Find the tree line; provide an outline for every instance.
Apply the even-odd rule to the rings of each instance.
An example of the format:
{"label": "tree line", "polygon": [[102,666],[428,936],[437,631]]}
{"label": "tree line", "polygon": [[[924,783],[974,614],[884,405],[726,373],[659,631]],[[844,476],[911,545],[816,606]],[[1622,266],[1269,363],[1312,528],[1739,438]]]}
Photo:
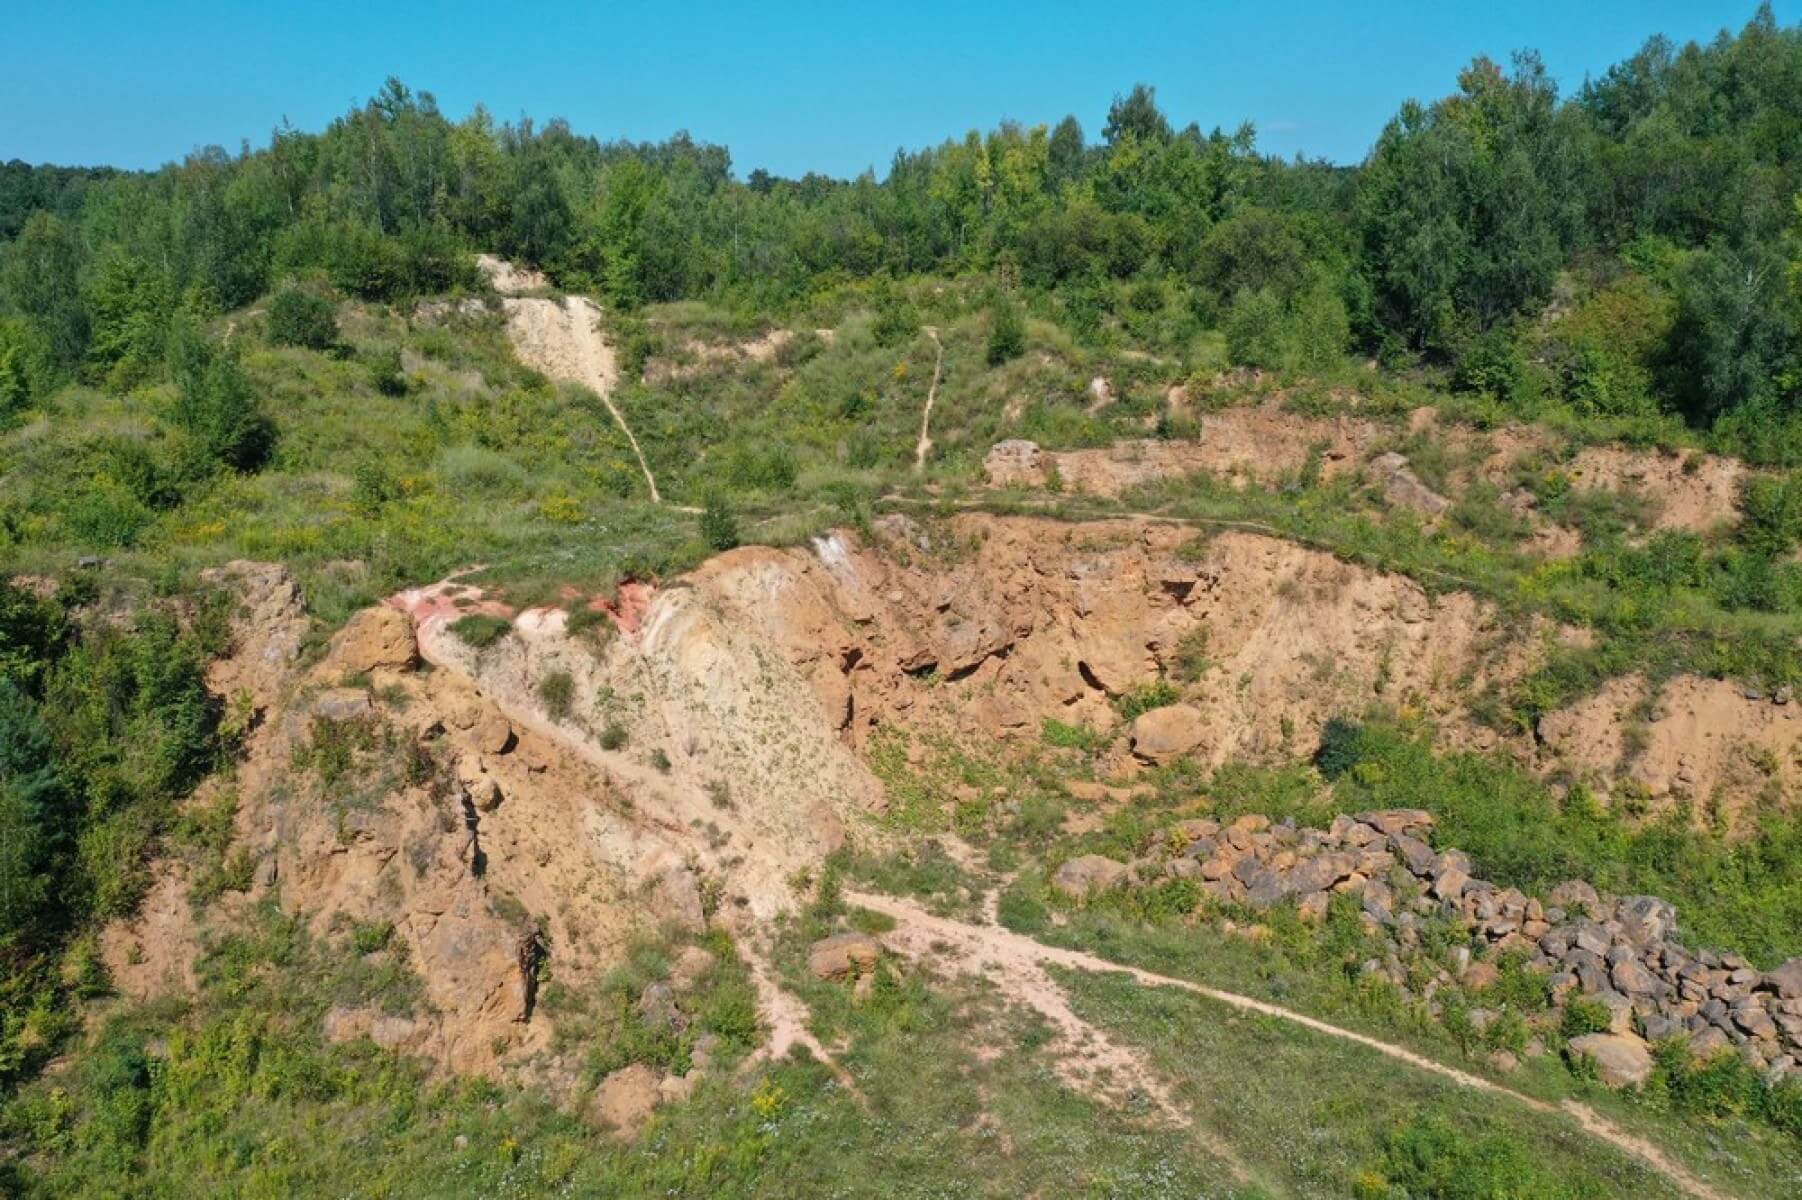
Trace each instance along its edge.
{"label": "tree line", "polygon": [[1223,329],[1236,359],[1256,366],[1318,368],[1349,352],[1444,370],[1450,383],[1527,414],[1546,404],[1625,421],[1680,418],[1759,458],[1798,461],[1798,192],[1802,190],[1802,27],[1780,28],[1767,5],[1738,33],[1679,47],[1661,36],[1565,98],[1534,54],[1471,63],[1445,98],[1404,104],[1357,167],[1259,154],[1252,129],[1176,128],[1144,85],[1117,99],[1093,141],[1073,116],[1047,127],[1011,124],[893,157],[885,176],[779,178],[759,169],[737,178],[727,151],[680,134],[662,143],[600,142],[559,121],[498,123],[482,108],[458,122],[396,79],[318,134],[281,127],[261,149],[205,150],[155,172],[4,166],[0,182],[0,410],[18,409],[71,374],[125,388],[164,369],[180,325],[246,304],[286,277],[315,277],[348,294],[379,301],[469,284],[468,250],[489,249],[543,266],[560,285],[597,292],[618,307],[695,297],[779,311],[844,282],[960,272],[991,273],[1082,336],[1099,337],[1132,306],[1174,308],[1190,327]]}

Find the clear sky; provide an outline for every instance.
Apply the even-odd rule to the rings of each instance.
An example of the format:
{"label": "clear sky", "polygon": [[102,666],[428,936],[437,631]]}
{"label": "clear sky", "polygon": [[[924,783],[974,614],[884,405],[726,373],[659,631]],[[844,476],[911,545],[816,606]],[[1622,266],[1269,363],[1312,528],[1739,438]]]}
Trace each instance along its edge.
{"label": "clear sky", "polygon": [[[1503,60],[1516,48],[1537,48],[1568,93],[1659,31],[1682,43],[1745,24],[1756,0],[1196,0],[1192,3],[929,0],[878,5],[761,3],[418,3],[405,0],[210,3],[203,0],[12,0],[0,25],[0,159],[153,167],[205,144],[262,145],[281,118],[316,130],[396,74],[458,119],[479,101],[500,119],[565,117],[580,134],[657,140],[681,128],[731,149],[736,170],[850,175],[872,165],[881,175],[896,147],[918,148],[1009,117],[1033,125],[1074,113],[1095,139],[1112,95],[1149,81],[1174,123],[1232,127],[1251,119],[1264,151],[1358,161],[1402,100],[1445,95],[1462,65],[1479,52]],[[1789,23],[1802,0],[1781,0],[1775,13]]]}

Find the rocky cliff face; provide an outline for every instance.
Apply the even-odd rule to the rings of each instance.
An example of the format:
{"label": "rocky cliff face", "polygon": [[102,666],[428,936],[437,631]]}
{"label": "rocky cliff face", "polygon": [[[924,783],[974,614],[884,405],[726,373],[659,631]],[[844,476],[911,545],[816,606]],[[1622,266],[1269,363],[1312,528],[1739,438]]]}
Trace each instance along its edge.
{"label": "rocky cliff face", "polygon": [[[1110,760],[1117,777],[1172,758],[1289,760],[1312,753],[1324,720],[1377,702],[1432,715],[1451,742],[1495,747],[1500,736],[1470,719],[1467,698],[1531,669],[1565,632],[1545,624],[1508,622],[1469,595],[1445,595],[1275,539],[1132,520],[1075,523],[971,515],[931,524],[886,516],[864,535],[841,531],[793,549],[749,547],[718,556],[682,579],[524,611],[459,579],[413,590],[357,615],[311,664],[300,659],[309,622],[293,582],[279,567],[236,563],[217,578],[242,596],[235,650],[214,667],[213,685],[259,713],[237,776],[239,842],[257,862],[251,900],[269,896],[319,929],[393,928],[385,954],[403,957],[421,979],[424,1002],[413,1017],[342,1009],[327,1022],[333,1037],[367,1036],[459,1071],[556,1070],[548,1021],[533,1009],[534,964],[548,952],[559,978],[578,986],[611,968],[634,932],[662,922],[750,931],[792,902],[791,881],[851,837],[880,842],[884,793],[858,751],[884,727],[937,732],[980,752],[1035,740],[1046,718],[1112,730],[1119,698],[1167,676],[1185,681],[1180,719],[1143,717]],[[189,985],[196,934],[172,873],[137,923],[108,933],[108,959],[129,992]],[[1627,998],[1696,1005],[1645,1013],[1745,1034],[1730,962],[1670,951],[1657,939],[1633,950],[1653,984]],[[1565,927],[1520,897],[1456,883],[1454,865],[1423,879],[1428,901],[1451,904],[1579,972],[1595,965],[1539,940]],[[1223,861],[1227,848],[1182,867],[1231,898],[1273,900],[1294,890],[1265,858]],[[1310,895],[1364,876],[1368,903],[1381,905],[1379,848],[1341,847],[1282,868],[1334,873]],[[507,621],[506,633],[480,648],[457,631],[472,613]],[[1798,1013],[1755,1000],[1780,1037]],[[1323,849],[1273,832],[1280,854]],[[1614,942],[1595,952],[1616,989]],[[1378,831],[1405,858],[1404,832]]]}
{"label": "rocky cliff face", "polygon": [[1539,623],[1510,627],[1483,603],[1461,594],[1434,596],[1406,579],[1367,570],[1275,538],[1228,532],[1209,539],[1165,523],[1124,520],[1069,524],[1038,519],[967,516],[928,529],[903,517],[882,518],[870,542],[839,532],[802,551],[749,548],[714,558],[689,579],[762,634],[811,682],[828,719],[857,741],[882,722],[937,725],[985,738],[1036,737],[1045,717],[1106,728],[1114,719],[1112,700],[1169,674],[1191,674],[1209,737],[1194,751],[1207,761],[1310,753],[1326,718],[1379,701],[1435,714],[1465,744],[1494,745],[1498,736],[1470,721],[1463,702],[1484,687],[1530,670],[1559,631]]}

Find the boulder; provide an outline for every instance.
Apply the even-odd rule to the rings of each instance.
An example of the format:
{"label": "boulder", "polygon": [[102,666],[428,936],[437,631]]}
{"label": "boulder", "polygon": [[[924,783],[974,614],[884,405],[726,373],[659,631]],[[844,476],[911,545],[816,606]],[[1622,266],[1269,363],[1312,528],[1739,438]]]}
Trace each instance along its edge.
{"label": "boulder", "polygon": [[1573,880],[1558,885],[1550,893],[1548,899],[1554,905],[1567,909],[1580,907],[1587,913],[1593,916],[1599,913],[1601,907],[1599,897],[1594,887],[1583,881]]}
{"label": "boulder", "polygon": [[669,1029],[679,1032],[686,1028],[687,1019],[677,1004],[674,989],[669,982],[655,981],[644,988],[636,1005],[638,1016],[645,1025],[654,1029]]}
{"label": "boulder", "polygon": [[1431,814],[1424,810],[1416,809],[1390,809],[1356,813],[1356,820],[1392,837],[1404,834],[1418,835],[1433,827],[1434,820]]}
{"label": "boulder", "polygon": [[1198,709],[1188,705],[1178,704],[1150,710],[1139,715],[1133,722],[1130,730],[1134,754],[1155,764],[1166,763],[1192,751],[1202,743],[1206,730],[1204,717]]}
{"label": "boulder", "polygon": [[1008,439],[994,445],[984,459],[984,469],[990,485],[995,487],[1018,486],[1039,486],[1045,482],[1044,454],[1036,443],[1021,439]]}
{"label": "boulder", "polygon": [[670,969],[670,982],[679,991],[691,991],[708,972],[716,961],[713,954],[698,946],[686,946],[678,953]]}
{"label": "boulder", "polygon": [[837,980],[873,974],[882,950],[881,942],[871,935],[859,933],[844,933],[825,938],[814,943],[809,954],[809,966],[813,973],[822,979]]}
{"label": "boulder", "polygon": [[1650,947],[1663,941],[1674,931],[1676,923],[1676,910],[1671,904],[1656,897],[1648,896],[1629,896],[1621,899],[1617,905],[1616,918],[1621,924],[1623,934],[1638,947]]}
{"label": "boulder", "polygon": [[699,881],[694,872],[685,865],[674,864],[664,868],[655,875],[650,884],[654,911],[666,921],[688,932],[700,932],[706,928],[706,917],[699,886]]}
{"label": "boulder", "polygon": [[1646,996],[1656,994],[1660,989],[1660,984],[1656,977],[1637,960],[1630,957],[1619,962],[1612,968],[1610,977],[1614,987],[1624,994]]}
{"label": "boulder", "polygon": [[1499,980],[1500,972],[1498,968],[1493,962],[1485,960],[1471,963],[1461,974],[1461,984],[1470,991],[1480,991],[1493,985]]}
{"label": "boulder", "polygon": [[503,754],[512,749],[515,743],[514,733],[510,724],[498,711],[489,708],[479,718],[473,730],[478,747],[484,754]]}
{"label": "boulder", "polygon": [[1419,876],[1428,876],[1437,864],[1438,855],[1426,842],[1399,832],[1391,837],[1397,853],[1412,874]]}
{"label": "boulder", "polygon": [[1606,1086],[1616,1089],[1640,1086],[1650,1077],[1654,1065],[1650,1049],[1644,1040],[1631,1033],[1586,1034],[1569,1042],[1570,1053],[1577,1058],[1587,1058],[1594,1062],[1599,1080]]}
{"label": "boulder", "polygon": [[648,1119],[661,1099],[659,1076],[653,1068],[641,1063],[636,1063],[611,1073],[602,1080],[590,1103],[590,1114],[602,1125],[625,1137],[634,1136]]}
{"label": "boulder", "polygon": [[378,605],[355,613],[337,637],[334,656],[336,662],[350,673],[364,673],[379,669],[404,670],[414,665],[417,657],[417,646],[412,620],[404,611],[385,605]]}
{"label": "boulder", "polygon": [[1456,866],[1448,865],[1442,868],[1432,882],[1430,889],[1433,895],[1440,900],[1455,900],[1461,896],[1470,882],[1469,876]]}
{"label": "boulder", "polygon": [[1452,502],[1447,498],[1435,492],[1423,482],[1406,466],[1388,476],[1383,483],[1384,498],[1390,505],[1409,509],[1431,518],[1440,516],[1452,506]]}
{"label": "boulder", "polygon": [[1126,877],[1127,869],[1124,864],[1100,855],[1091,854],[1068,860],[1058,868],[1051,881],[1053,887],[1071,897],[1084,899],[1097,892],[1118,886]]}
{"label": "boulder", "polygon": [[1802,957],[1795,957],[1788,960],[1780,966],[1764,974],[1759,985],[1762,990],[1774,992],[1781,998],[1802,998]]}
{"label": "boulder", "polygon": [[1289,872],[1288,887],[1296,894],[1305,894],[1326,891],[1353,873],[1353,862],[1348,855],[1328,853],[1319,855],[1298,864]]}

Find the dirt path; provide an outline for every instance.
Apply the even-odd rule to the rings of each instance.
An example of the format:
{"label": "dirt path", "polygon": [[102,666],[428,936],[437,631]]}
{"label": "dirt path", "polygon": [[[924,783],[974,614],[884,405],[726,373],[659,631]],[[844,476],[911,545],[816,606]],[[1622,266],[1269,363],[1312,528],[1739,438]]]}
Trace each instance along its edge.
{"label": "dirt path", "polygon": [[936,328],[932,326],[922,326],[923,330],[934,343],[936,350],[935,366],[926,402],[923,409],[920,433],[916,446],[916,458],[914,469],[916,473],[923,471],[926,457],[932,445],[929,435],[930,420],[941,378],[944,350]]}
{"label": "dirt path", "polygon": [[765,956],[747,942],[741,944],[757,996],[759,1014],[769,1026],[769,1037],[751,1058],[753,1062],[775,1062],[786,1058],[793,1047],[798,1045],[808,1050],[863,1107],[868,1108],[868,1101],[850,1073],[823,1045],[809,1027],[810,1012],[805,1002],[781,986]]}
{"label": "dirt path", "polygon": [[883,895],[846,893],[845,900],[891,917],[897,925],[884,939],[910,957],[944,960],[947,948],[963,969],[977,971],[1000,984],[1005,995],[1032,1006],[1080,1044],[1087,1033],[1102,1038],[1090,1059],[1098,1067],[1126,1073],[1161,1108],[1176,1107],[1166,1085],[1155,1080],[1137,1051],[1112,1043],[1073,1013],[1045,969],[1048,964],[1083,971],[1125,973],[1144,986],[1178,988],[1243,1011],[1285,1020],[1325,1035],[1351,1042],[1473,1090],[1506,1097],[1536,1112],[1566,1112],[1587,1132],[1650,1167],[1682,1191],[1701,1200],[1728,1200],[1728,1196],[1705,1183],[1644,1139],[1624,1131],[1592,1109],[1572,1099],[1556,1106],[1399,1046],[1258,999],[1116,963],[1088,953],[1049,946],[997,926],[979,926],[934,915],[910,901]]}

